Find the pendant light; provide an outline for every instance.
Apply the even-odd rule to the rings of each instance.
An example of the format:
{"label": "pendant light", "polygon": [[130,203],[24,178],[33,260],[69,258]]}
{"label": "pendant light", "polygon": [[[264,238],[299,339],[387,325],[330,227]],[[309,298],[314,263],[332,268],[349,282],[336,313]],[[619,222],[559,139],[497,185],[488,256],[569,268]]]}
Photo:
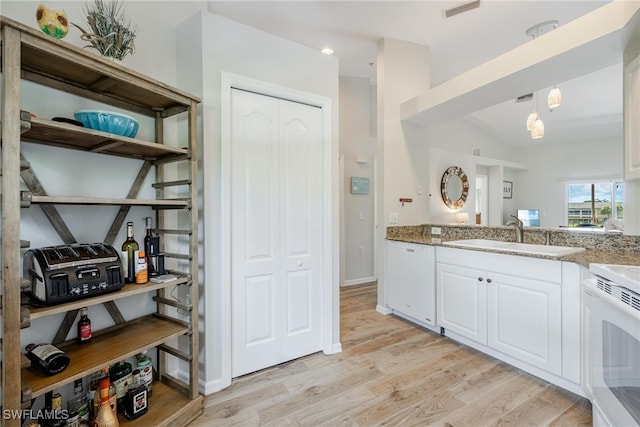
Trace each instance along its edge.
{"label": "pendant light", "polygon": [[536,111],[532,111],[527,118],[526,125],[527,130],[530,131],[532,130],[534,122],[538,119],[538,115]]}
{"label": "pendant light", "polygon": [[[536,91],[533,111],[529,115],[526,122],[527,130],[529,130],[532,139],[538,139],[544,137],[544,124],[537,112],[538,106],[538,92]],[[541,23],[533,26],[526,30],[526,34],[534,40],[542,34],[553,30],[558,27],[558,21],[553,20]],[[548,106],[551,111],[559,106],[561,102],[561,95],[560,90],[555,86],[549,93],[547,100]]]}
{"label": "pendant light", "polygon": [[544,135],[544,125],[543,121],[539,118],[534,121],[533,126],[531,130],[531,138],[534,139],[538,139],[543,137]]}
{"label": "pendant light", "polygon": [[556,87],[554,86],[549,93],[547,98],[548,108],[552,111],[556,108],[560,106],[562,99],[561,91]]}
{"label": "pendant light", "polygon": [[[536,116],[531,126],[530,133],[532,139],[538,139],[544,137],[544,124],[540,117],[539,117],[536,112]],[[536,92],[535,101],[536,111],[538,104],[538,92]]]}

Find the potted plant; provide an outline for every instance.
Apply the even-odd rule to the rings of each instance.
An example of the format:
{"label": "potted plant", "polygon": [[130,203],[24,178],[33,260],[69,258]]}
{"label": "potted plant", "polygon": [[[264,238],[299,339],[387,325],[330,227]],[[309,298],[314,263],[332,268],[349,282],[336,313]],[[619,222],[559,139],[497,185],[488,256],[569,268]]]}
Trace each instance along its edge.
{"label": "potted plant", "polygon": [[132,26],[130,20],[126,18],[121,1],[112,1],[106,2],[102,0],[95,0],[92,4],[85,5],[84,10],[90,31],[85,30],[77,24],[71,23],[82,32],[81,39],[92,43],[84,47],[94,48],[99,51],[102,55],[120,61],[128,54],[135,53],[134,41],[137,33],[137,28]]}

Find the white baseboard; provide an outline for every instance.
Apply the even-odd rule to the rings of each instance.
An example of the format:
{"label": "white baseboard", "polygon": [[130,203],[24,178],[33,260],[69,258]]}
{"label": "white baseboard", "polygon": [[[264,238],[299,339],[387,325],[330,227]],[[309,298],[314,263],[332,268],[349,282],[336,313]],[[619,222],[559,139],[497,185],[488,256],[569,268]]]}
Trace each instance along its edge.
{"label": "white baseboard", "polygon": [[345,280],[342,285],[343,287],[363,284],[377,281],[377,277],[371,276],[373,277],[368,277],[355,279]]}
{"label": "white baseboard", "polygon": [[218,379],[211,381],[206,382],[201,379],[199,381],[199,389],[202,394],[206,396],[220,391],[224,389],[222,380]]}
{"label": "white baseboard", "polygon": [[[211,381],[205,382],[203,379],[199,378],[198,383],[199,392],[206,396],[216,392],[220,391],[224,388],[222,379],[216,379]],[[176,369],[168,373],[169,375],[180,380],[184,381],[188,383],[189,379],[188,372],[184,371],[180,369]]]}
{"label": "white baseboard", "polygon": [[331,352],[325,352],[323,353],[328,355],[330,354],[334,354],[342,352],[342,347],[340,342],[336,343],[334,343],[330,351]]}
{"label": "white baseboard", "polygon": [[382,314],[387,315],[392,314],[393,312],[393,310],[387,307],[379,305],[376,306],[376,311]]}

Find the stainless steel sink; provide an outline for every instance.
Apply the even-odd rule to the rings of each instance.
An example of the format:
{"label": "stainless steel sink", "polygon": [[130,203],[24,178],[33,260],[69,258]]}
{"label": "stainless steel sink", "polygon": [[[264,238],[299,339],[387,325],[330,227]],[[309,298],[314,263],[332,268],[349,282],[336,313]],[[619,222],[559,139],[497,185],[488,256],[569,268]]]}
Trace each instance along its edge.
{"label": "stainless steel sink", "polygon": [[524,243],[504,242],[495,240],[483,239],[466,239],[443,242],[443,244],[447,245],[483,249],[487,249],[535,255],[542,255],[555,257],[578,253],[585,251],[585,249],[580,247],[555,246]]}

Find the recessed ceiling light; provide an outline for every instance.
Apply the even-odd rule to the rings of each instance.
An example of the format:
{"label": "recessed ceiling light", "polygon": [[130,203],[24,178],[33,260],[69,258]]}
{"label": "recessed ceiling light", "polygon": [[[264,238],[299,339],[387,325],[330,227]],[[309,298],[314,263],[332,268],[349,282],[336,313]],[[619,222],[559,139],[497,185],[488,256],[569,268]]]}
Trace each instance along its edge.
{"label": "recessed ceiling light", "polygon": [[320,51],[324,54],[328,55],[332,55],[334,52],[335,51],[331,48],[327,47],[323,49]]}

